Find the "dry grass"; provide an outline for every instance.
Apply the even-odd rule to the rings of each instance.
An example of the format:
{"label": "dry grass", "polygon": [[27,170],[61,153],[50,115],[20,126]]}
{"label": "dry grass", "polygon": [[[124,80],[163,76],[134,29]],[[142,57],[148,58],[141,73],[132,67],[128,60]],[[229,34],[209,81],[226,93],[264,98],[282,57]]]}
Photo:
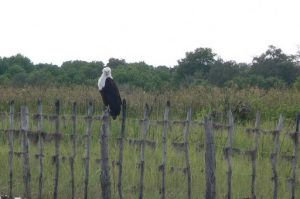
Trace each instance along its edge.
{"label": "dry grass", "polygon": [[[198,118],[202,117],[210,112],[214,112],[218,114],[223,113],[230,108],[235,111],[241,106],[247,107],[250,111],[247,118],[253,119],[256,111],[260,111],[264,120],[270,120],[275,121],[279,114],[283,114],[286,118],[293,119],[300,108],[300,92],[295,89],[278,90],[274,89],[268,91],[255,88],[242,90],[232,89],[224,89],[213,87],[206,87],[201,86],[190,88],[182,88],[178,90],[169,90],[153,92],[145,92],[140,89],[130,89],[126,87],[120,87],[121,97],[127,100],[129,116],[136,117],[142,115],[144,105],[147,103],[153,107],[152,118],[160,118],[162,114],[163,108],[167,100],[171,100],[171,106],[176,107],[172,111],[172,117],[184,117],[187,109],[191,106],[194,117]],[[96,112],[101,113],[103,106],[101,97],[96,87],[77,86],[69,87],[27,87],[23,88],[3,87],[0,86],[0,111],[8,111],[8,100],[14,100],[18,110],[19,106],[26,103],[31,110],[36,110],[37,97],[42,96],[44,107],[44,111],[50,113],[54,110],[54,102],[57,98],[61,99],[62,105],[62,112],[66,114],[70,113],[73,101],[77,101],[79,113],[86,114],[86,105],[90,99],[94,103]],[[238,110],[235,115],[238,116]]]}

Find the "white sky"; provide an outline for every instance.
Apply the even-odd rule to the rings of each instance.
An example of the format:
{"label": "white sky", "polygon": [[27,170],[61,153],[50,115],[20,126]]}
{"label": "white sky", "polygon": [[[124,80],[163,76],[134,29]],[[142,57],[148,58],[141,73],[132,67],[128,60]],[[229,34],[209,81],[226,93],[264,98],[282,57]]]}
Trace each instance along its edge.
{"label": "white sky", "polygon": [[265,52],[270,44],[283,49],[286,54],[296,54],[300,43],[300,0],[2,0],[1,0],[0,1],[0,57],[9,56],[21,53],[35,63],[51,63],[59,65],[66,60],[102,61],[106,63],[110,57],[124,59],[128,62],[144,61],[148,64],[156,66],[161,65],[172,66],[177,64],[177,60],[184,58],[187,51],[192,51],[200,47],[208,47],[225,60],[234,60],[238,62],[251,62],[253,57]]}

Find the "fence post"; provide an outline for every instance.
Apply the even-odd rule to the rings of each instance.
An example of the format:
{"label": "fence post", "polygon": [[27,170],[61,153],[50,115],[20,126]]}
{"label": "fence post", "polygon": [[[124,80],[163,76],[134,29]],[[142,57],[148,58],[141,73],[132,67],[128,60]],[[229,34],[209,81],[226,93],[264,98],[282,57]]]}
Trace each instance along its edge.
{"label": "fence post", "polygon": [[14,150],[13,145],[14,147],[14,140],[13,136],[14,132],[14,100],[10,101],[10,121],[9,138],[9,198],[13,198],[13,190],[12,192],[13,186],[13,164]]}
{"label": "fence post", "polygon": [[283,126],[283,119],[282,115],[280,115],[277,127],[273,134],[274,138],[274,149],[272,154],[271,155],[271,161],[273,176],[272,180],[274,181],[274,193],[273,198],[276,199],[278,198],[278,187],[279,183],[278,179],[277,162],[279,150],[279,139],[280,131],[282,130]]}
{"label": "fence post", "polygon": [[216,182],[215,171],[216,167],[215,150],[214,141],[213,128],[211,119],[205,118],[204,122],[205,132],[205,162],[206,182],[206,193],[205,198],[208,199],[215,199],[216,197]]}
{"label": "fence post", "polygon": [[122,181],[123,163],[123,154],[124,144],[125,134],[126,110],[126,101],[127,100],[123,99],[122,104],[122,118],[121,131],[120,135],[119,156],[118,167],[119,165],[118,182],[118,188],[119,198],[122,199],[123,199],[122,186]]}
{"label": "fence post", "polygon": [[233,142],[234,124],[234,119],[231,110],[228,113],[228,143],[227,150],[225,150],[225,157],[227,161],[228,165],[227,179],[228,189],[227,195],[227,199],[231,199],[232,197],[232,156],[231,158],[233,151]]}
{"label": "fence post", "polygon": [[251,189],[252,199],[256,199],[256,163],[258,152],[259,141],[260,131],[260,116],[259,112],[256,113],[255,130],[254,128],[255,136],[255,147],[251,158],[252,162],[252,172]]}
{"label": "fence post", "polygon": [[110,199],[111,197],[111,186],[110,178],[109,155],[109,145],[108,141],[109,129],[109,123],[110,117],[109,119],[109,114],[108,110],[105,110],[105,111],[102,118],[102,122],[101,141],[101,178],[102,198],[105,199]]}
{"label": "fence post", "polygon": [[29,158],[29,142],[28,138],[29,122],[29,116],[28,107],[26,106],[22,106],[21,109],[21,126],[22,138],[23,158],[23,169],[24,189],[24,197],[30,199],[31,197],[31,185],[30,187],[31,179],[30,167]]}
{"label": "fence post", "polygon": [[60,100],[57,99],[55,103],[56,114],[55,117],[55,155],[53,161],[54,159],[55,165],[55,170],[54,187],[54,199],[57,199],[58,197],[58,192],[59,176],[60,158],[60,154],[59,156],[60,150],[60,140],[61,136],[60,129],[60,120],[59,116],[60,112]]}
{"label": "fence post", "polygon": [[72,155],[69,160],[70,161],[71,179],[71,194],[72,192],[71,198],[74,199],[75,199],[75,186],[74,163],[76,155],[76,149],[77,133],[76,129],[77,117],[77,106],[76,102],[73,103],[72,112],[72,133],[71,137],[72,141]]}
{"label": "fence post", "polygon": [[37,128],[39,139],[39,148],[40,152],[38,156],[39,158],[40,169],[39,180],[39,185],[38,198],[41,199],[43,198],[42,194],[43,186],[43,168],[44,162],[43,164],[44,152],[44,144],[43,127],[43,118],[42,105],[42,101],[40,97],[38,100],[38,107]]}
{"label": "fence post", "polygon": [[93,106],[92,102],[89,102],[88,107],[87,125],[86,136],[85,136],[87,140],[86,141],[86,157],[84,158],[85,166],[85,171],[84,188],[84,199],[87,199],[88,197],[88,188],[89,176],[89,172],[90,154],[90,147],[91,137],[92,127],[92,123],[93,117],[92,119],[93,110]]}
{"label": "fence post", "polygon": [[0,131],[2,130],[3,132],[3,134],[6,128],[5,125],[6,127],[5,123],[6,124],[5,122],[6,114],[5,112],[0,112],[0,117],[2,118],[0,118],[2,125]]}
{"label": "fence post", "polygon": [[184,141],[185,151],[184,149],[185,155],[186,167],[186,171],[188,182],[188,199],[191,199],[192,197],[192,187],[191,170],[190,165],[189,148],[189,129],[191,121],[191,109],[190,107],[187,113],[187,116],[185,125],[184,134]]}
{"label": "fence post", "polygon": [[141,199],[143,198],[144,184],[144,172],[145,160],[144,156],[145,150],[145,143],[147,135],[147,133],[149,129],[149,112],[150,110],[148,104],[146,104],[145,107],[144,113],[144,117],[142,123],[142,137],[141,148],[141,152],[140,171],[140,184],[139,191],[140,189],[139,195],[139,199]]}
{"label": "fence post", "polygon": [[297,167],[298,153],[299,135],[300,116],[300,113],[297,114],[296,125],[296,131],[291,135],[293,139],[294,143],[294,155],[292,161],[292,169],[291,186],[291,199],[295,199],[296,185],[296,175]]}
{"label": "fence post", "polygon": [[161,170],[162,172],[162,183],[161,198],[164,199],[165,199],[166,196],[165,192],[166,188],[165,183],[166,185],[166,167],[167,149],[167,132],[169,124],[169,117],[170,107],[170,103],[168,100],[167,102],[164,113],[163,126],[163,138],[162,142],[163,146],[163,153]]}

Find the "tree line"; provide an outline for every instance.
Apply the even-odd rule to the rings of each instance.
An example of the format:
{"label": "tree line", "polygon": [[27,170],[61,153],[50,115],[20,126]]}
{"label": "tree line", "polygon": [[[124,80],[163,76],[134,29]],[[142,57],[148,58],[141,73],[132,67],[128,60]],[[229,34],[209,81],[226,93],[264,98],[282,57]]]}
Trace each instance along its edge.
{"label": "tree line", "polygon": [[173,67],[159,66],[155,67],[144,62],[127,63],[125,59],[110,58],[106,65],[101,61],[94,61],[90,62],[77,60],[63,62],[61,66],[43,63],[35,64],[28,58],[20,54],[9,57],[0,57],[0,85],[13,86],[19,87],[28,85],[37,86],[47,86],[51,85],[58,86],[83,85],[96,86],[103,67],[108,66],[112,68],[113,77],[119,85],[131,88],[139,87],[147,91],[152,90],[172,89],[200,85],[211,85],[221,87],[231,87],[240,88],[257,87],[266,89],[275,88],[283,88],[295,86],[300,89],[300,51],[296,54],[292,55],[285,54],[281,49],[274,46],[270,46],[265,52],[258,56],[254,57],[251,63],[238,63],[234,61],[225,61],[209,48],[198,48],[190,52],[186,52],[185,57],[179,60],[177,65]]}

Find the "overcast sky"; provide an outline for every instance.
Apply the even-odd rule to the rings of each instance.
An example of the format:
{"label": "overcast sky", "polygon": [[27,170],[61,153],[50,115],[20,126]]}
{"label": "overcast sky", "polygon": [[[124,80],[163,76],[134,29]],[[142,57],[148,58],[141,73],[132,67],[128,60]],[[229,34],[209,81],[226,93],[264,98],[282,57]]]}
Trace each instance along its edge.
{"label": "overcast sky", "polygon": [[20,53],[31,59],[35,63],[51,63],[59,65],[68,60],[103,61],[105,63],[112,57],[126,60],[128,62],[144,61],[148,64],[156,66],[160,65],[173,66],[177,64],[177,60],[184,58],[187,51],[192,51],[200,47],[208,47],[225,60],[234,60],[238,62],[251,62],[253,57],[265,52],[270,44],[282,49],[286,54],[296,54],[300,44],[300,0],[2,0],[1,0],[0,1],[0,57],[10,56]]}

